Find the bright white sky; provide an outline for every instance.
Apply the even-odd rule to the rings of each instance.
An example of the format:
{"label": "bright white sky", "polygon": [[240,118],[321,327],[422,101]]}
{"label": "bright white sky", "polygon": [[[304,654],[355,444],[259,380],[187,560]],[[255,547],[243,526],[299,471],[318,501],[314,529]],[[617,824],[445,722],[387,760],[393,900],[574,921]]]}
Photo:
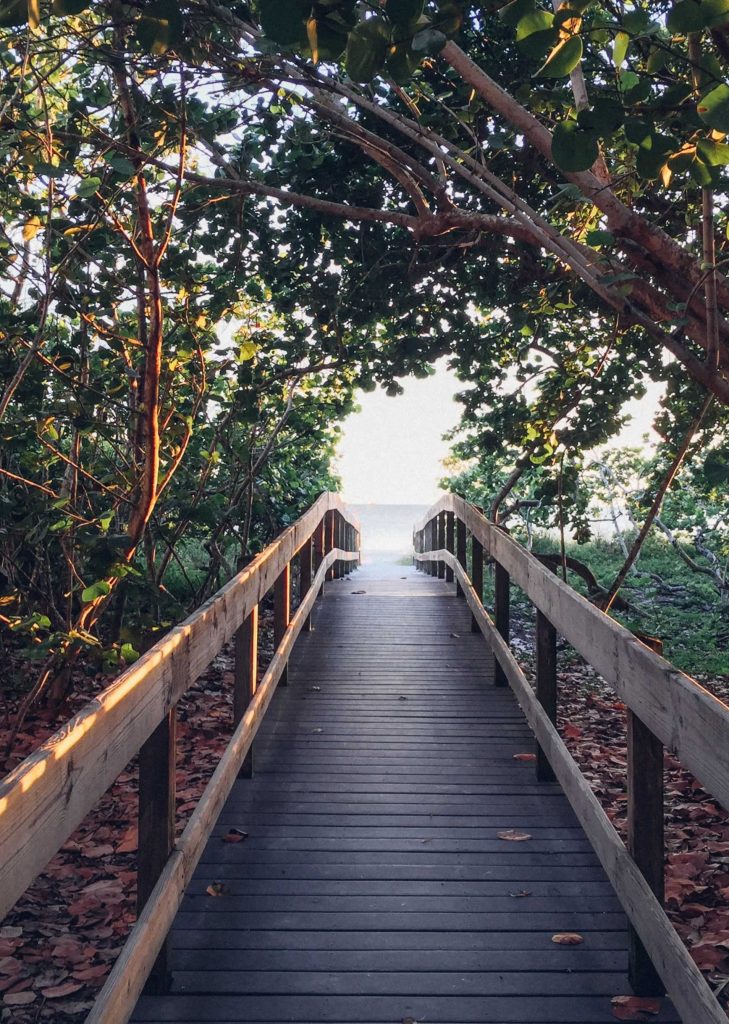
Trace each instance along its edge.
{"label": "bright white sky", "polygon": [[[445,475],[442,460],[448,455],[449,445],[441,437],[458,423],[461,407],[454,399],[455,393],[465,388],[440,360],[435,375],[425,379],[403,379],[404,395],[392,398],[381,390],[357,396],[362,411],[351,415],[345,422],[336,468],[341,476],[345,501],[354,504],[432,504],[439,495],[438,481]],[[632,419],[616,443],[641,446],[644,433],[650,433],[659,390],[655,387],[643,400],[629,404]]]}
{"label": "bright white sky", "polygon": [[400,381],[405,393],[397,397],[388,397],[383,390],[360,394],[357,399],[362,411],[349,416],[345,423],[336,468],[341,476],[345,501],[354,504],[432,504],[439,495],[438,482],[444,475],[442,462],[450,447],[441,436],[459,422],[460,407],[452,396],[464,387],[446,367],[444,359],[436,363],[436,374],[424,379],[409,378]]}

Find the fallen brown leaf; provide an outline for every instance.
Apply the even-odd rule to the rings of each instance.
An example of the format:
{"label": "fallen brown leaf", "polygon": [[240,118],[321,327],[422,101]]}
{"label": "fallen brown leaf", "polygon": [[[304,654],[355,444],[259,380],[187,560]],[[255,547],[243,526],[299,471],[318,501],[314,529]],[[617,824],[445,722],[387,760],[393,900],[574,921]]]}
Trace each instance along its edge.
{"label": "fallen brown leaf", "polygon": [[533,837],[530,834],[512,829],[503,831],[497,833],[497,837],[502,840],[518,842],[529,840]]}
{"label": "fallen brown leaf", "polygon": [[79,991],[83,986],[83,982],[65,982],[63,984],[41,990],[41,994],[48,999],[54,999],[61,998]]}
{"label": "fallen brown leaf", "polygon": [[578,933],[558,933],[553,935],[551,941],[556,944],[565,945],[579,945],[584,941],[583,936]]}
{"label": "fallen brown leaf", "polygon": [[660,1000],[634,996],[617,996],[612,998],[613,1016],[620,1020],[635,1021],[644,1021],[649,1020],[651,1015],[657,1015],[660,1011],[661,1005]]}
{"label": "fallen brown leaf", "polygon": [[536,761],[536,754],[532,753],[521,753],[513,755],[513,759],[520,761]]}
{"label": "fallen brown leaf", "polygon": [[228,843],[239,843],[248,837],[248,833],[236,828],[231,828],[227,834],[222,837],[222,841]]}
{"label": "fallen brown leaf", "polygon": [[22,992],[10,993],[6,993],[3,998],[3,1003],[7,1005],[18,1006],[27,1005],[35,1001],[36,997],[36,993],[29,991],[20,991]]}

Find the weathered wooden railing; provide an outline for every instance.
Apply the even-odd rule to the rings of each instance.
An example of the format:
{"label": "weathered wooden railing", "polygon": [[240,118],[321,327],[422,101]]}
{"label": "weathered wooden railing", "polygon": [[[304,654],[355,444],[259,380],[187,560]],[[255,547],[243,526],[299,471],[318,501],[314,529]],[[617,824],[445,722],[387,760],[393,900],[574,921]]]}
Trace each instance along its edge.
{"label": "weathered wooden railing", "polygon": [[[278,684],[285,685],[287,663],[298,633],[309,628],[309,615],[326,579],[343,575],[345,563],[358,563],[359,525],[336,494],[327,493],[203,606],[161,640],[0,783],[0,918],[9,910],[131,760],[139,753],[138,920],[109,978],[86,1021],[98,1024],[126,1022],[146,982],[163,988],[168,978],[166,938],[185,890],[232,785],[238,775],[252,772],[252,742]],[[228,641],[235,639],[233,735],[180,838],[175,843],[175,708],[178,701]],[[257,686],[258,604],[272,588],[274,592],[274,656]],[[299,557],[299,606],[291,617],[291,562]]]}
{"label": "weathered wooden railing", "polygon": [[[472,629],[483,632],[496,656],[495,686],[510,684],[537,740],[536,772],[539,780],[558,779],[603,866],[631,922],[629,977],[638,995],[655,995],[667,991],[686,1024],[726,1024],[726,1015],[663,911],[664,863],[663,750],[667,746],[721,804],[729,808],[729,708],[691,678],[675,668],[656,652],[564,583],[531,554],[460,497],[446,493],[414,528],[415,564],[432,575],[457,582],[458,593],[466,599],[472,613]],[[628,846],[624,845],[556,730],[557,693],[556,634],[562,635],[615,690],[628,709],[627,754]],[[519,586],[536,608],[536,689],[532,688],[509,648],[509,583]],[[495,577],[494,622],[483,606],[483,558],[493,561]],[[467,571],[467,537],[471,539],[471,571]]]}

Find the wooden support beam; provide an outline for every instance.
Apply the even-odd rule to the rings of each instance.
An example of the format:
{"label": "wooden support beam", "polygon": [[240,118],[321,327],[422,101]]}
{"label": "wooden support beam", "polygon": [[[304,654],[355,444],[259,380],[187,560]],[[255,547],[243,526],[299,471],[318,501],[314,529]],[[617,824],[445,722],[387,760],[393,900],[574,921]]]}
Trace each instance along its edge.
{"label": "wooden support beam", "polygon": [[[332,549],[336,547],[336,532],[337,524],[336,522],[337,514],[336,510],[330,510],[327,514],[326,533],[325,554],[328,554]],[[335,578],[336,568],[333,563],[327,573],[326,579],[331,580]]]}
{"label": "wooden support beam", "polygon": [[[290,562],[285,567],[276,581],[274,588],[274,651],[277,649],[283,638],[290,619]],[[278,685],[287,686],[287,666],[285,666]]]}
{"label": "wooden support beam", "polygon": [[[537,608],[536,617],[536,695],[550,722],[556,726],[557,714],[557,676],[556,653],[556,631],[546,616]],[[555,781],[555,775],[551,765],[538,741],[536,747],[536,776],[539,781]]]}
{"label": "wooden support beam", "polygon": [[[315,577],[321,565],[325,555],[326,541],[326,527],[327,521],[325,515],[314,531],[313,538],[313,568],[314,575]],[[323,595],[323,583],[316,596],[319,600]]]}
{"label": "wooden support beam", "polygon": [[[472,534],[471,578],[473,587],[480,602],[483,603],[483,577],[484,557],[483,544]],[[477,619],[472,614],[471,625],[471,632],[480,632],[480,627]]]}
{"label": "wooden support beam", "polygon": [[[500,563],[495,562],[495,573],[494,584],[495,588],[494,611],[494,619],[497,630],[508,646],[510,635],[510,579],[509,574]],[[508,685],[508,681],[498,660],[495,665],[494,684],[498,687],[504,687]]]}
{"label": "wooden support beam", "polygon": [[[314,543],[314,538],[310,537],[304,544],[300,550],[299,555],[299,605],[303,602],[311,586],[313,567]],[[306,632],[311,631],[311,623],[309,616],[301,629]]]}
{"label": "wooden support beam", "polygon": [[[437,542],[435,546],[437,550],[446,549],[446,512],[441,512],[436,516],[437,526]],[[446,574],[446,566],[444,561],[438,561],[437,566],[437,574],[438,578],[444,579]]]}
{"label": "wooden support beam", "polygon": [[[446,535],[445,546],[450,553],[455,553],[455,516],[454,512],[445,512],[445,531]],[[446,565],[445,574],[445,580],[450,583],[454,581],[454,570],[448,565]]]}
{"label": "wooden support beam", "polygon": [[[234,676],[233,699],[233,724],[234,730],[241,721],[256,690],[258,669],[258,640],[259,606],[255,605],[234,637]],[[240,778],[251,778],[253,774],[253,746],[252,744],[241,766],[239,774]]]}
{"label": "wooden support beam", "polygon": [[[139,756],[138,837],[137,879],[137,914],[141,914],[166,865],[174,844],[175,834],[175,796],[176,774],[175,754],[176,712],[172,707],[141,747]],[[144,990],[151,994],[160,994],[169,991],[171,980],[168,941],[164,941],[149,975]]]}
{"label": "wooden support beam", "polygon": [[[466,549],[467,535],[465,522],[460,517],[456,517],[455,527],[456,533],[456,556],[459,563],[465,571],[467,566],[467,556]],[[456,582],[456,592],[459,597],[463,597],[464,593],[460,583]]]}
{"label": "wooden support beam", "polygon": [[[627,713],[627,762],[628,826],[627,847],[635,863],[662,906],[665,898],[664,864],[665,850],[664,825],[664,748],[662,743],[629,707]],[[629,980],[636,994],[642,996],[662,996],[666,989],[632,924],[629,928]],[[651,638],[643,638],[643,642],[658,654],[662,654],[662,641]]]}

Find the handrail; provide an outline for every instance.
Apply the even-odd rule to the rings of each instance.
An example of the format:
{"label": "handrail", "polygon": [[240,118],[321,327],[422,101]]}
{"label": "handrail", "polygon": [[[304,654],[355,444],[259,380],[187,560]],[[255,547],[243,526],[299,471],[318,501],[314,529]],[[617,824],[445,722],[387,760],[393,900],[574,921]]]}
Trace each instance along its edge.
{"label": "handrail", "polygon": [[[499,670],[495,682],[510,683],[537,740],[537,778],[557,777],[631,921],[630,977],[640,994],[656,994],[659,976],[682,1018],[692,1024],[720,1024],[726,1016],[663,910],[663,745],[669,746],[715,798],[729,807],[729,708],[550,572],[543,564],[458,495],[446,493],[414,527],[415,563],[431,574],[455,580],[459,592],[468,602],[475,626],[490,642]],[[556,730],[556,633],[561,634],[616,690],[628,709],[628,835],[630,850],[624,845]],[[536,693],[508,647],[509,586],[513,580],[537,607],[537,670]],[[496,572],[495,624],[482,605],[483,560],[485,555],[494,560]],[[471,537],[471,574],[467,573],[467,536]]]}
{"label": "handrail", "polygon": [[[153,967],[163,985],[165,937],[190,877],[230,789],[251,750],[253,739],[279,681],[285,682],[285,670],[296,636],[307,627],[312,606],[326,579],[342,575],[345,562],[359,562],[359,523],[335,493],[325,493],[297,520],[207,602],[165,636],[0,782],[0,917],[6,913],[131,760],[140,752],[139,879],[143,908],[131,936],[87,1020],[114,1024],[126,1021]],[[237,728],[179,841],[174,843],[174,710],[179,699],[232,637],[236,637],[235,693]],[[273,587],[275,599],[274,656],[258,688],[256,682],[258,604]],[[297,554],[300,562],[301,603],[290,618],[290,564]]]}

